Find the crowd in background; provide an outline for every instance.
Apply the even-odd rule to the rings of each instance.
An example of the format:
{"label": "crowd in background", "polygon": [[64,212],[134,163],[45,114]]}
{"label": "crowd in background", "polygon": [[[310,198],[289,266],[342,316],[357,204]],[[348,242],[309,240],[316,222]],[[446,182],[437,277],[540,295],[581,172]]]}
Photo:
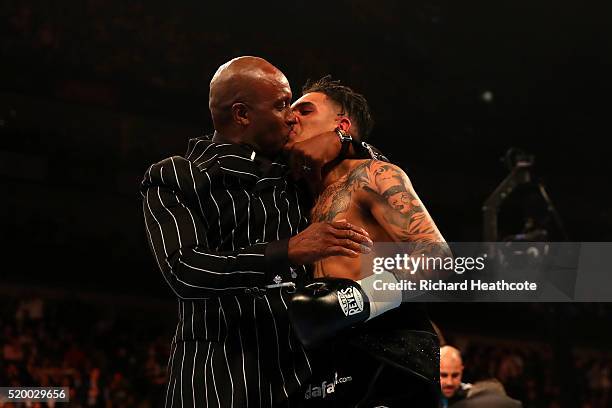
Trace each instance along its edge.
{"label": "crowd in background", "polygon": [[[0,300],[0,384],[4,386],[69,386],[71,407],[102,407],[106,408],[129,407],[150,408],[163,397],[169,346],[172,335],[172,318],[166,319],[166,326],[161,325],[160,320],[135,311],[133,307],[118,308],[98,302],[85,302],[76,298],[54,299],[32,298],[20,299],[8,297]],[[580,408],[607,408],[612,400],[612,356],[611,352],[573,350],[570,369],[562,368],[550,345],[533,341],[526,346],[520,341],[507,336],[489,337],[487,341],[482,341],[481,333],[468,331],[460,334],[465,367],[464,380],[468,382],[494,377],[500,380],[511,397],[522,401],[525,408],[561,408],[563,377],[574,384],[573,393]],[[9,404],[0,402],[0,407],[14,407]],[[41,403],[30,407],[42,407],[48,405]],[[168,313],[172,313],[172,304],[168,304]],[[584,310],[592,310],[591,304]]]}
{"label": "crowd in background", "polygon": [[[187,86],[177,71],[168,68],[176,64],[184,64],[190,45],[204,41],[212,41],[211,37],[198,37],[197,32],[190,38],[180,34],[176,13],[170,8],[164,15],[164,19],[154,12],[146,12],[145,3],[137,1],[111,3],[95,0],[83,2],[73,2],[35,6],[26,3],[6,4],[3,15],[7,16],[8,23],[4,28],[12,35],[3,37],[1,44],[3,53],[26,61],[36,58],[43,64],[75,68],[88,73],[94,73],[104,78],[121,73],[121,79],[137,76],[150,85],[167,86],[170,80],[175,87]],[[86,48],[80,46],[84,40],[93,46]],[[152,50],[163,50],[161,55]]]}
{"label": "crowd in background", "polygon": [[[612,402],[612,356],[596,353],[574,353],[570,369],[559,368],[549,345],[538,345],[529,347],[488,345],[472,341],[463,351],[465,368],[464,377],[465,381],[474,381],[493,377],[500,380],[509,396],[522,402],[524,408],[560,408],[562,399],[560,378],[569,380],[573,386],[572,394],[575,399],[575,406],[581,408],[607,408]],[[506,344],[513,339],[504,339]]]}
{"label": "crowd in background", "polygon": [[[139,324],[134,324],[134,317],[114,316],[86,303],[75,301],[57,301],[2,299],[0,310],[0,384],[7,387],[16,386],[69,387],[70,407],[139,408],[153,407],[162,396],[165,379],[165,372],[171,334],[162,327],[155,327],[156,319],[143,316]],[[0,402],[0,407],[13,407],[9,403]],[[33,407],[48,405],[40,403],[29,405]]]}
{"label": "crowd in background", "polygon": [[[261,11],[244,3],[243,12],[224,15],[228,11],[209,3],[203,4],[195,3],[171,6],[135,0],[128,2],[89,0],[84,1],[69,1],[58,4],[5,3],[0,8],[6,35],[0,37],[0,55],[10,56],[14,63],[20,63],[31,69],[38,68],[27,64],[34,60],[38,61],[37,65],[61,67],[65,72],[58,77],[83,76],[120,83],[129,82],[136,86],[185,91],[206,89],[210,74],[202,66],[211,68],[228,54],[254,51],[240,48],[247,45],[238,38],[247,33],[250,41],[259,41],[269,55],[282,55],[292,51],[275,44],[274,37],[286,34],[286,29],[282,28],[283,34],[271,33],[267,30],[254,31],[243,28],[243,22]],[[303,63],[313,72],[331,69],[324,59],[301,55]],[[196,14],[217,16],[205,22],[195,18]],[[96,99],[113,99],[111,94],[97,93]],[[231,21],[233,33],[228,30],[224,17]],[[293,13],[301,13],[301,6],[292,5]],[[353,63],[356,70],[360,66]]]}

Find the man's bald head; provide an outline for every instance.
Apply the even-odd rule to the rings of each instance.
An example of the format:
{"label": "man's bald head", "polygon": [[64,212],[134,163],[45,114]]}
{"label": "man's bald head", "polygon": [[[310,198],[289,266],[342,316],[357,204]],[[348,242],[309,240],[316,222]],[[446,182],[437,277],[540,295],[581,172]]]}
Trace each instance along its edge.
{"label": "man's bald head", "polygon": [[460,351],[454,347],[446,345],[440,348],[440,382],[442,391],[446,398],[452,397],[460,387],[464,367],[463,364]]}
{"label": "man's bald head", "polygon": [[234,143],[247,143],[265,155],[273,155],[280,151],[288,139],[296,120],[290,108],[291,90],[285,75],[277,68],[264,59],[250,56],[246,56],[233,59],[220,66],[210,82],[209,105],[215,129],[221,134],[224,140]]}
{"label": "man's bald head", "polygon": [[281,71],[263,58],[248,56],[242,56],[230,60],[219,67],[210,82],[209,101],[209,106],[216,129],[225,126],[227,121],[231,121],[231,106],[236,103],[252,103],[260,96],[259,92],[264,88],[275,83],[280,83],[288,85],[288,81]]}
{"label": "man's bald head", "polygon": [[462,360],[460,351],[456,348],[449,345],[445,345],[440,348],[440,358],[441,362],[444,361],[448,363],[455,363],[457,362],[462,365]]}

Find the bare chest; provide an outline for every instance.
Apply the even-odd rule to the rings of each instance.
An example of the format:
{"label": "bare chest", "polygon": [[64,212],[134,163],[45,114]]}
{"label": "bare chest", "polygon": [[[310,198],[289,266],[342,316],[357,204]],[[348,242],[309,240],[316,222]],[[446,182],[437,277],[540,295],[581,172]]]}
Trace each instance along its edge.
{"label": "bare chest", "polygon": [[347,182],[346,177],[329,186],[319,195],[313,208],[311,214],[313,222],[320,222],[331,221],[345,218],[346,219],[351,206],[351,200],[354,193]]}

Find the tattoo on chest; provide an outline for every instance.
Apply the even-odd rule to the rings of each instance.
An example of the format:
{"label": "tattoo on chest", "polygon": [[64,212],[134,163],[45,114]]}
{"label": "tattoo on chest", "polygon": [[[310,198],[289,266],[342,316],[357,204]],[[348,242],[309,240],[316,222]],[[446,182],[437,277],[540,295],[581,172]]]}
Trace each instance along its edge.
{"label": "tattoo on chest", "polygon": [[345,176],[325,189],[317,199],[312,212],[312,220],[318,222],[333,220],[343,213],[347,212],[355,193],[360,190],[377,203],[382,212],[380,223],[384,223],[386,228],[397,239],[401,241],[410,241],[433,242],[438,241],[440,237],[435,226],[416,195],[410,182],[401,169],[391,164],[378,161],[367,161],[357,166]]}
{"label": "tattoo on chest", "polygon": [[342,178],[325,189],[318,198],[312,211],[312,218],[314,222],[332,221],[340,214],[345,213],[349,208],[351,201],[352,194],[358,189],[366,186],[368,182],[367,169],[367,163],[363,163],[352,170],[347,176]]}
{"label": "tattoo on chest", "polygon": [[330,186],[320,195],[313,209],[313,220],[317,222],[332,221],[339,214],[347,211],[350,204],[351,192],[340,182]]}

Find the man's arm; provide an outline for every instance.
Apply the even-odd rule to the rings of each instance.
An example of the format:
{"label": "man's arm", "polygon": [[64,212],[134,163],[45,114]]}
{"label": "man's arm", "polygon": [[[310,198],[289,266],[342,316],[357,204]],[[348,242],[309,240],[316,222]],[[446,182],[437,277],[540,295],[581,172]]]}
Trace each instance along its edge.
{"label": "man's arm", "polygon": [[371,198],[370,211],[382,228],[397,242],[444,242],[444,239],[414,189],[408,177],[403,170],[394,164],[374,160],[368,163],[368,182],[363,187],[369,194]]}
{"label": "man's arm", "polygon": [[151,166],[145,175],[142,185],[143,208],[146,230],[150,246],[157,263],[169,285],[180,298],[203,298],[234,293],[243,293],[247,288],[264,286],[271,282],[272,264],[283,261],[283,250],[285,259],[287,241],[283,242],[265,243],[257,244],[237,251],[227,252],[217,252],[209,249],[206,234],[207,230],[203,216],[204,197],[200,197],[199,191],[205,191],[208,181],[192,163],[181,157],[176,156],[164,160]]}
{"label": "man's arm", "polygon": [[[296,264],[306,263],[313,257],[317,259],[338,254],[357,256],[361,243],[367,243],[366,232],[347,223],[318,223],[309,227],[293,238],[257,244],[235,251],[215,251],[209,247],[206,236],[207,229],[204,217],[204,197],[200,197],[199,191],[206,191],[209,180],[190,161],[178,156],[174,156],[151,166],[145,175],[141,189],[146,230],[150,245],[158,265],[171,288],[180,298],[203,298],[231,294],[244,293],[247,288],[266,286],[273,283],[274,276],[287,273],[289,263]],[[294,247],[300,243],[299,248]]]}
{"label": "man's arm", "polygon": [[[378,223],[389,235],[396,242],[405,242],[415,244],[410,248],[413,254],[420,256],[445,258],[453,255],[435,223],[418,196],[405,172],[399,167],[390,163],[374,160],[367,163],[367,178],[362,187],[368,193],[366,203],[370,206],[370,211]],[[395,276],[399,279],[411,277],[409,276]],[[423,269],[421,272],[432,273],[433,271]]]}

